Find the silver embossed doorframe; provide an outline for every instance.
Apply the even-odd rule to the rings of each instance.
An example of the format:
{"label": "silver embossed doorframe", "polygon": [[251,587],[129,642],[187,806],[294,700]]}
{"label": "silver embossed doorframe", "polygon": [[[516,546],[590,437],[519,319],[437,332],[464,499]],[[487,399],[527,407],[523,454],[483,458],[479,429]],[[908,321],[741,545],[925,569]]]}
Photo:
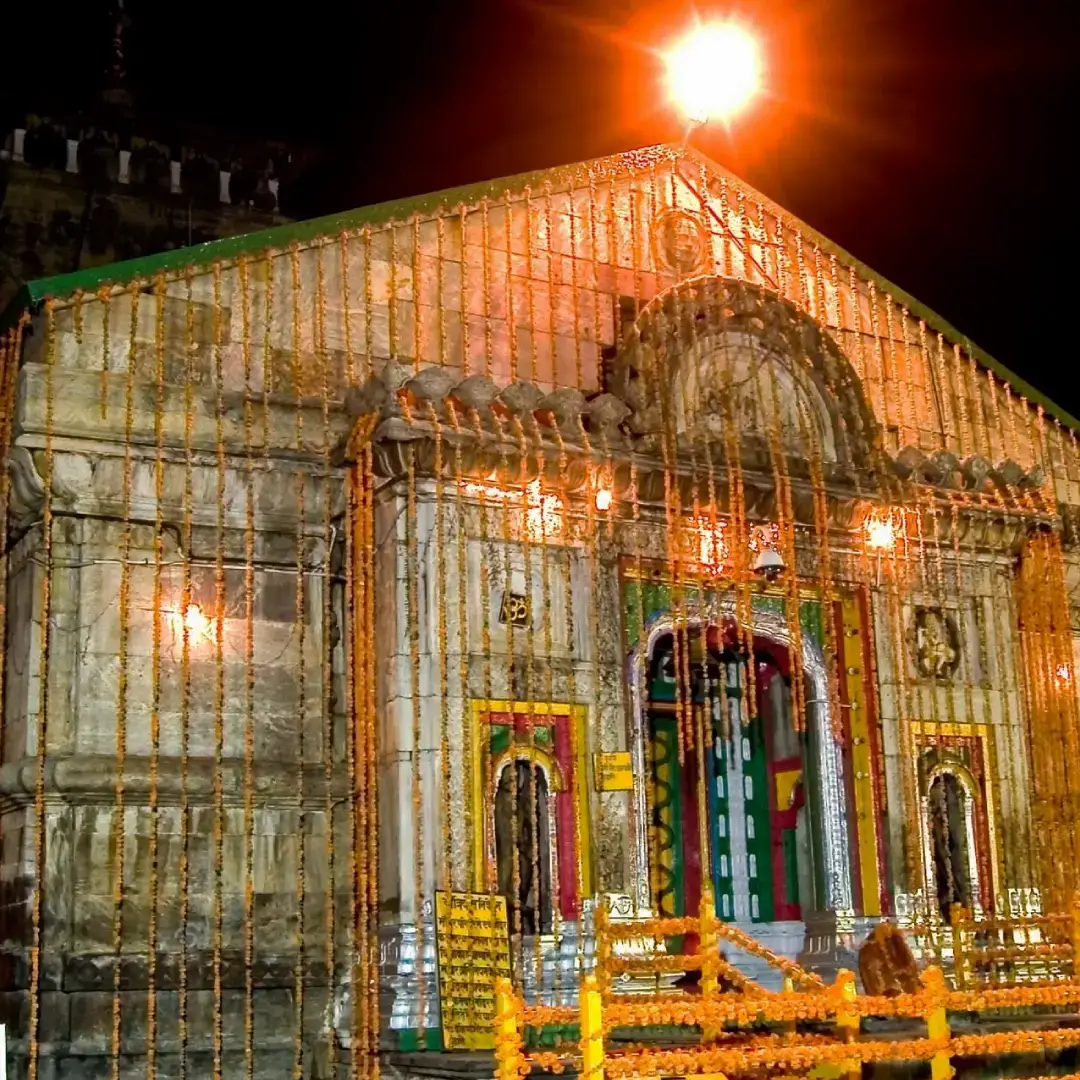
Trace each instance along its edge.
{"label": "silver embossed doorframe", "polygon": [[[807,727],[811,733],[818,775],[818,821],[814,822],[821,840],[825,908],[831,911],[849,911],[852,906],[852,883],[848,836],[847,810],[844,794],[842,750],[834,738],[825,659],[819,646],[806,635],[802,635],[802,665],[810,690],[806,701]],[[655,619],[627,661],[631,703],[631,747],[634,777],[634,812],[632,816],[634,872],[639,907],[647,911],[651,906],[648,834],[646,730],[647,675],[648,661],[659,639],[677,628],[698,629],[736,619],[735,597],[729,595],[676,620],[668,612]],[[785,617],[774,612],[754,611],[751,632],[789,649],[794,643]]]}

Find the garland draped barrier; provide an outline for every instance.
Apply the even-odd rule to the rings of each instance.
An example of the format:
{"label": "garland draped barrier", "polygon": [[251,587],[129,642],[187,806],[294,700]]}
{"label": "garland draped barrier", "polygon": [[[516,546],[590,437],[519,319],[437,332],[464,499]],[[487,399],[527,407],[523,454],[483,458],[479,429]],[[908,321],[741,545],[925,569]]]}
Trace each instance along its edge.
{"label": "garland draped barrier", "polygon": [[[950,987],[940,966],[930,966],[922,972],[919,992],[889,996],[858,994],[854,973],[842,969],[831,984],[774,954],[741,932],[717,919],[706,895],[699,918],[637,920],[613,924],[601,914],[597,928],[597,972],[581,978],[577,1008],[526,1004],[507,979],[496,980],[496,1080],[519,1080],[534,1071],[561,1073],[570,1069],[591,1080],[607,1077],[692,1076],[717,1080],[762,1069],[779,1070],[786,1076],[858,1078],[864,1063],[928,1061],[932,1080],[946,1080],[954,1075],[952,1059],[1056,1051],[1080,1046],[1080,1029],[1063,1027],[954,1035],[949,1021],[950,1014],[996,1015],[1021,1008],[1080,1009],[1080,982],[1074,980],[976,988]],[[658,972],[701,971],[700,992],[620,996],[612,990],[612,976],[649,967]],[[723,938],[785,968],[784,990],[774,993],[743,977],[720,956],[718,945]],[[699,951],[692,955],[615,956],[616,942],[652,938],[657,941],[683,934],[698,935]],[[701,1035],[697,1045],[662,1046],[624,1041],[627,1032],[660,1027],[696,1029]],[[862,1037],[863,1018],[884,1018],[923,1022],[926,1035],[897,1039]],[[579,1038],[546,1050],[526,1050],[526,1030],[579,1025]],[[798,1024],[832,1027],[824,1033],[800,1032]],[[616,1028],[622,1033],[617,1045],[609,1040]]]}
{"label": "garland draped barrier", "polygon": [[1080,897],[1075,897],[1066,910],[1018,917],[976,914],[957,904],[952,905],[948,921],[936,919],[903,922],[900,927],[916,957],[947,970],[955,987],[959,989],[1077,981],[1077,959],[1080,955]]}
{"label": "garland draped barrier", "polygon": [[[513,991],[507,979],[496,985],[496,1056],[498,1080],[516,1080],[536,1070],[560,1073],[569,1068],[595,1080],[610,1077],[739,1074],[759,1068],[784,1069],[788,1074],[819,1077],[859,1075],[863,1062],[928,1061],[933,1080],[944,1080],[953,1075],[952,1058],[1054,1051],[1080,1046],[1080,1029],[1068,1028],[953,1035],[948,1018],[950,1013],[991,1013],[1019,1007],[1080,1005],[1080,986],[1022,987],[980,991],[950,991],[939,968],[925,970],[921,992],[889,998],[858,995],[853,974],[843,970],[824,992],[783,991],[749,998],[737,993],[710,999],[682,995],[665,999],[632,999],[617,1005],[607,1004],[594,975],[582,978],[578,1010],[526,1005]],[[666,1025],[720,1031],[727,1025],[739,1028],[767,1023],[786,1026],[786,1032],[747,1035],[729,1030],[700,1045],[659,1048],[628,1044],[612,1049],[605,1040],[612,1030]],[[863,1017],[921,1019],[926,1025],[926,1037],[897,1040],[860,1039],[859,1028]],[[524,1048],[524,1029],[578,1021],[581,1039],[552,1051],[530,1052]],[[834,1035],[798,1034],[790,1026],[805,1021],[832,1022]]]}

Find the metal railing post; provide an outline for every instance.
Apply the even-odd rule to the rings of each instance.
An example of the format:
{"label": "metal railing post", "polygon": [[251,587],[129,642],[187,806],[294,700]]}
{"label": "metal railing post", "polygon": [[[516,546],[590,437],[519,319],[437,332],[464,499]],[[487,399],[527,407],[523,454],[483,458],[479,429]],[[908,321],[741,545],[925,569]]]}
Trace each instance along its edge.
{"label": "metal railing post", "polygon": [[[928,1038],[933,1040],[948,1039],[951,1034],[947,1013],[943,1004],[932,1004],[927,1013],[926,1020]],[[946,991],[944,976],[940,968],[930,967],[923,972],[920,978],[926,993],[943,1001]],[[954,1074],[954,1070],[950,1062],[950,1055],[946,1049],[935,1053],[930,1060],[931,1080],[951,1080]]]}
{"label": "metal railing post", "polygon": [[516,1005],[512,985],[508,979],[498,978],[495,984],[496,1035],[495,1040],[496,1076],[497,1080],[520,1080],[522,1060],[522,1033],[518,1030]]}
{"label": "metal railing post", "polygon": [[[795,988],[793,979],[789,976],[784,976],[782,987],[784,997],[787,998],[795,993]],[[797,1023],[793,1020],[783,1024],[782,1029],[785,1033],[793,1035],[797,1032]]]}
{"label": "metal railing post", "polygon": [[[714,899],[711,888],[707,886],[702,890],[701,901],[699,907],[699,952],[701,959],[701,1001],[706,1002],[714,1001],[718,992],[718,957],[719,941]],[[719,1032],[712,1026],[703,1028],[703,1037],[707,1040],[715,1039]]]}
{"label": "metal railing post", "polygon": [[1080,893],[1074,892],[1071,909],[1070,932],[1070,940],[1072,952],[1072,978],[1074,982],[1080,982]]}
{"label": "metal railing post", "polygon": [[603,1080],[604,1071],[603,1022],[602,997],[595,976],[587,975],[582,979],[579,990],[580,1030],[580,1045],[582,1061],[582,1080]]}
{"label": "metal railing post", "polygon": [[[859,1013],[842,1008],[842,1004],[850,1006],[859,995],[859,991],[855,987],[855,976],[845,968],[841,968],[836,974],[836,990],[841,1002],[841,1007],[836,1016],[836,1029],[841,1039],[846,1042],[854,1042],[859,1039],[860,1022]],[[851,1080],[860,1080],[863,1074],[863,1067],[858,1058],[850,1058],[840,1066],[840,1075],[847,1077]]]}
{"label": "metal railing post", "polygon": [[605,994],[611,993],[611,976],[609,964],[613,951],[610,936],[610,915],[602,898],[598,898],[594,908],[593,917],[596,962],[595,967],[596,976],[601,991]]}
{"label": "metal railing post", "polygon": [[701,980],[701,989],[703,998],[712,998],[718,990],[717,964],[719,939],[716,922],[715,906],[711,888],[707,887],[703,889],[699,910],[699,951],[702,957]]}
{"label": "metal railing post", "polygon": [[952,939],[954,976],[956,989],[962,990],[967,988],[967,967],[963,939],[963,923],[967,914],[963,906],[954,902],[950,907],[950,922]]}

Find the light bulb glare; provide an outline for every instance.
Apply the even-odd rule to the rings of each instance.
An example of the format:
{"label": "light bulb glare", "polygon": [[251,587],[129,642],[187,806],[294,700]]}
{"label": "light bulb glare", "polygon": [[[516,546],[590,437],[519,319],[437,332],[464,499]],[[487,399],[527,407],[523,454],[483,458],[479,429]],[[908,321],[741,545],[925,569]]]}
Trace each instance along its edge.
{"label": "light bulb glare", "polygon": [[174,636],[177,641],[186,640],[189,646],[194,646],[204,642],[214,641],[216,625],[215,620],[204,613],[197,603],[189,603],[182,611],[178,610],[168,611],[164,614]]}
{"label": "light bulb glare", "polygon": [[184,623],[190,635],[197,637],[209,636],[211,620],[205,615],[197,604],[189,604],[184,613]]}
{"label": "light bulb glare", "polygon": [[873,551],[882,552],[892,551],[896,542],[896,526],[891,515],[883,516],[874,513],[867,519],[864,526],[867,547]]}
{"label": "light bulb glare", "polygon": [[674,103],[692,123],[703,124],[713,120],[728,122],[748,104],[760,90],[763,82],[763,63],[758,39],[743,25],[731,20],[698,26],[664,55],[669,93]]}

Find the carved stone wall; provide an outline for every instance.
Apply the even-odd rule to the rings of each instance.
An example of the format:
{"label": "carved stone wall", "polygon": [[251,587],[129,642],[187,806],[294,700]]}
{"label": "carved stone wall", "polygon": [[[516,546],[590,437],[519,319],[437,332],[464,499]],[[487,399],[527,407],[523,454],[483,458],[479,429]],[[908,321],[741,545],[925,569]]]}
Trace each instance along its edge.
{"label": "carved stone wall", "polygon": [[[2,1003],[17,1071],[24,1056],[35,904],[41,903],[40,1040],[43,1058],[71,1078],[107,1076],[112,1055],[114,987],[119,986],[122,1055],[143,1053],[151,984],[156,988],[158,1070],[174,1072],[181,1052],[180,985],[185,983],[187,1069],[210,1075],[215,1018],[215,981],[220,981],[225,1075],[242,1075],[246,988],[245,934],[252,932],[256,1076],[277,1077],[292,1069],[298,963],[304,975],[305,1063],[334,1022],[330,1006],[348,977],[351,939],[350,863],[329,853],[350,851],[342,644],[343,584],[328,566],[343,510],[343,471],[332,469],[328,480],[316,441],[327,430],[321,412],[309,432],[313,452],[295,453],[296,409],[269,405],[266,449],[246,447],[240,413],[218,414],[215,393],[195,383],[190,424],[179,382],[166,392],[160,482],[154,438],[127,442],[128,357],[133,358],[131,429],[152,432],[156,394],[142,341],[116,355],[101,411],[101,374],[87,371],[76,342],[61,332],[57,345],[67,371],[56,379],[52,432],[52,530],[47,669],[48,721],[43,759],[37,743],[43,694],[42,626],[43,375],[30,347],[18,394],[20,448],[11,465],[16,544],[9,562],[3,767],[0,771],[0,953],[10,977]],[[185,582],[206,623],[189,623],[187,658],[183,646]],[[43,799],[44,861],[39,861],[34,824]],[[326,967],[327,936],[332,935],[335,972]],[[253,552],[251,577],[243,572],[249,543]],[[298,608],[298,557],[303,563],[303,588]],[[327,434],[337,442],[343,425],[336,419]],[[115,902],[122,860],[122,905]],[[326,531],[326,503],[337,530]],[[244,786],[253,796],[246,818]],[[246,614],[252,611],[249,657]],[[215,449],[221,435],[224,471]]]}
{"label": "carved stone wall", "polygon": [[[1023,678],[1015,659],[1018,647],[1013,591],[1013,560],[1007,552],[977,554],[965,549],[960,557],[947,549],[941,554],[942,581],[899,600],[887,584],[873,592],[876,661],[889,811],[886,817],[891,877],[898,892],[914,892],[923,887],[920,871],[913,881],[905,858],[910,846],[921,842],[915,828],[922,808],[907,806],[912,795],[919,799],[926,793],[905,785],[904,777],[918,740],[975,739],[987,767],[985,791],[981,793],[988,816],[991,850],[986,852],[994,897],[1033,884],[1029,839],[1030,787]],[[945,627],[937,651],[922,629],[928,623]],[[904,742],[914,731],[916,742]]]}
{"label": "carved stone wall", "polygon": [[[376,514],[378,622],[380,633],[381,801],[388,815],[380,852],[384,911],[407,925],[416,919],[416,901],[431,900],[448,867],[454,889],[466,889],[470,852],[464,808],[469,798],[465,773],[474,702],[489,700],[582,705],[588,708],[586,753],[626,748],[617,567],[613,561],[593,561],[585,539],[564,534],[543,543],[523,541],[520,502],[496,503],[475,493],[460,498],[451,484],[438,493],[432,479],[420,479],[415,490],[415,534],[410,542],[408,494],[402,481],[385,488]],[[576,781],[588,787],[593,819],[596,888],[625,892],[629,838],[625,826],[627,794],[594,795],[590,770]],[[502,616],[507,589],[523,594],[528,605],[528,625],[512,627]],[[458,810],[444,822],[441,726],[448,723],[450,806]],[[421,822],[418,826],[412,793],[414,752],[420,753]],[[423,881],[416,883],[414,860],[418,827],[423,835]],[[459,549],[464,551],[465,579],[462,583]],[[411,678],[414,652],[418,663],[415,685]],[[450,852],[443,854],[443,836],[450,836]],[[418,724],[420,743],[414,746],[413,725]]]}

